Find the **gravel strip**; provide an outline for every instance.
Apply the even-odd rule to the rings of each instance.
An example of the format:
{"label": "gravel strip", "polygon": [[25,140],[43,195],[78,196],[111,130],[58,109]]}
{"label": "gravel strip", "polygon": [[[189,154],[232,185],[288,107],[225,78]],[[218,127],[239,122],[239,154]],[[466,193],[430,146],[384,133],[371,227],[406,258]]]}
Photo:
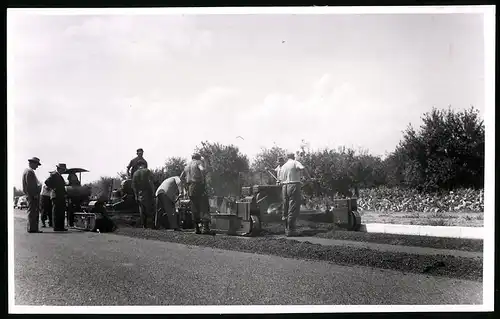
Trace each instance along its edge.
{"label": "gravel strip", "polygon": [[[312,236],[340,240],[362,241],[367,242],[384,244],[423,247],[442,249],[458,250],[476,252],[483,252],[483,240],[477,239],[470,239],[450,238],[423,236],[376,233],[356,232],[339,230],[333,224],[319,223],[299,220],[296,225],[300,231],[302,236]],[[267,236],[284,235],[284,223],[263,223],[261,236]],[[121,216],[121,218],[112,217],[118,225],[122,225],[136,227],[139,219],[132,216]]]}
{"label": "gravel strip", "polygon": [[478,281],[482,281],[482,260],[473,258],[459,258],[452,256],[439,256],[417,255],[402,253],[384,252],[363,248],[350,248],[335,246],[325,246],[286,239],[268,238],[270,237],[247,238],[219,235],[215,236],[205,235],[197,235],[185,232],[176,232],[161,230],[144,229],[122,226],[114,232],[118,235],[171,242],[189,245],[202,246],[220,249],[272,255],[290,258],[325,261],[343,265],[356,265],[395,270],[406,272],[417,273]]}
{"label": "gravel strip", "polygon": [[[442,249],[459,250],[475,252],[483,252],[483,240],[473,239],[448,238],[440,237],[421,236],[378,233],[371,233],[337,230],[332,224],[315,224],[304,222],[299,222],[297,226],[301,229],[304,236],[312,236],[331,239],[342,240],[360,241],[384,244],[423,247]],[[280,235],[284,234],[284,225],[274,223],[263,225],[263,235]]]}

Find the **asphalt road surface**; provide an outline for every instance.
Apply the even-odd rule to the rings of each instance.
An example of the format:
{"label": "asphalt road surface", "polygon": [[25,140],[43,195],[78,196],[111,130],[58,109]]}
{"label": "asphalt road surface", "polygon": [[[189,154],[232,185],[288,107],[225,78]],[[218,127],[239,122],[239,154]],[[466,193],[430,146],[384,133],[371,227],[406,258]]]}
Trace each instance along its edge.
{"label": "asphalt road surface", "polygon": [[347,267],[321,262],[316,262],[191,246],[105,234],[82,232],[73,230],[65,233],[53,233],[50,229],[40,234],[27,234],[26,229],[26,220],[16,217],[14,230],[15,262],[15,305],[83,306],[128,305],[283,305],[287,304],[318,305],[437,304],[482,304],[482,284],[478,282],[459,280],[363,267]]}

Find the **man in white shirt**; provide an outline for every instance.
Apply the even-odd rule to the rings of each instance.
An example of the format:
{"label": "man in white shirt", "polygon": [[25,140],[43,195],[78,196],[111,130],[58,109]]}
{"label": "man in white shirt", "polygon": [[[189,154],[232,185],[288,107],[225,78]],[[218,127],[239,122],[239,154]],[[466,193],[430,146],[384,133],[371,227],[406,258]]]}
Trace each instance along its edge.
{"label": "man in white shirt", "polygon": [[[175,214],[175,204],[179,198],[182,192],[181,180],[179,176],[175,176],[167,178],[163,181],[156,191],[155,195],[156,197],[156,205],[155,228],[159,228],[160,225],[164,225],[163,221],[163,217],[166,215],[168,219],[169,227],[170,228],[175,230],[179,230],[179,226],[177,222],[177,217]],[[163,210],[163,214],[159,214],[161,210]]]}
{"label": "man in white shirt", "polygon": [[303,171],[308,179],[310,178],[309,172],[307,170],[301,163],[295,160],[295,156],[292,152],[287,155],[288,161],[281,166],[279,173],[279,179],[282,185],[283,217],[287,219],[286,236],[296,236],[296,220],[299,214],[302,196],[301,193],[301,172]]}
{"label": "man in white shirt", "polygon": [[51,189],[49,189],[44,183],[42,187],[41,198],[41,217],[42,227],[46,228],[46,220],[48,220],[49,227],[53,227],[52,224],[52,210],[51,193]]}

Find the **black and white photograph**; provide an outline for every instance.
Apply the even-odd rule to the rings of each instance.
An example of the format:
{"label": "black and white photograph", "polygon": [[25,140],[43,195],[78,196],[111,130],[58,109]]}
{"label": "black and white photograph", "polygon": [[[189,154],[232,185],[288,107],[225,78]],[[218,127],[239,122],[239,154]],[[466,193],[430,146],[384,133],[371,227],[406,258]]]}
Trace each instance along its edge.
{"label": "black and white photograph", "polygon": [[309,7],[113,8],[11,8],[7,10],[8,252],[9,313],[256,313],[493,311],[494,278],[495,80],[495,6],[424,6],[416,7]]}

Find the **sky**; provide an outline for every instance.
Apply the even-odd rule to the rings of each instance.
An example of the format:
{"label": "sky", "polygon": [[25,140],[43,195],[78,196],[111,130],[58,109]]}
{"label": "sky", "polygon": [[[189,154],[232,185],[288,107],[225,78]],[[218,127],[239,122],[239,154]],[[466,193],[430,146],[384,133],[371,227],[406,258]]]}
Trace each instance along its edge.
{"label": "sky", "polygon": [[475,14],[271,15],[41,15],[8,13],[8,111],[13,113],[13,142],[8,149],[15,154],[8,170],[15,170],[15,186],[20,187],[22,173],[29,157],[38,156],[43,164],[36,172],[40,180],[44,180],[57,163],[66,163],[68,167],[82,167],[91,171],[82,177],[84,183],[123,171],[140,146],[151,168],[162,166],[167,157],[178,156],[188,159],[196,146],[205,141],[233,144],[252,159],[262,148],[277,145],[292,151],[297,151],[302,140],[307,141],[312,149],[345,146],[368,149],[372,154],[381,155],[394,150],[408,124],[419,127],[422,114],[435,107],[461,110],[473,105],[485,116],[483,15]]}

